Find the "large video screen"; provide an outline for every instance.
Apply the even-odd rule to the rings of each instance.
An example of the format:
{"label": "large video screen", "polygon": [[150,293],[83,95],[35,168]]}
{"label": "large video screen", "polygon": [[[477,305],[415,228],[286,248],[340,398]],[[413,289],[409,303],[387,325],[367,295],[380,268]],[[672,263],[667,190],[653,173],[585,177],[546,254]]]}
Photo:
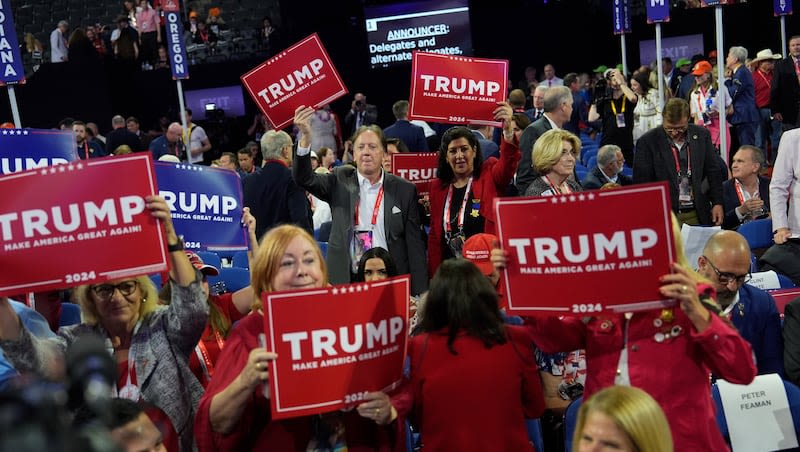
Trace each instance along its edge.
{"label": "large video screen", "polygon": [[468,0],[444,0],[410,2],[376,6],[365,8],[366,27],[371,68],[386,68],[409,63],[415,50],[453,55],[472,56],[472,44]]}
{"label": "large video screen", "polygon": [[185,96],[186,106],[192,110],[193,120],[205,120],[206,116],[205,112],[207,106],[213,106],[214,109],[222,109],[226,117],[232,117],[245,116],[245,106],[242,89],[240,85],[229,86],[185,91]]}

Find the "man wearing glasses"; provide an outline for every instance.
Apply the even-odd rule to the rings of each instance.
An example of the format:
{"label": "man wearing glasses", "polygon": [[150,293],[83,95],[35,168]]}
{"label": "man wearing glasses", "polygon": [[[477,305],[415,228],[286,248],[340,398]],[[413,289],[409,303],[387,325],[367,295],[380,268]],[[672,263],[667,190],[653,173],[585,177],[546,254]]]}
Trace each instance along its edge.
{"label": "man wearing glasses", "polygon": [[725,230],[716,233],[710,237],[703,250],[703,254],[698,259],[698,272],[710,281],[717,293],[717,300],[722,309],[722,314],[729,318],[745,340],[751,344],[754,353],[759,374],[776,373],[783,376],[783,347],[780,317],[774,300],[767,292],[746,283],[750,280],[750,248],[745,238],[737,232]]}
{"label": "man wearing glasses", "polygon": [[720,167],[719,160],[707,129],[693,124],[689,124],[690,106],[686,100],[678,98],[670,98],[663,108],[663,125],[652,129],[644,134],[638,141],[633,166],[633,183],[649,183],[667,180],[669,184],[672,208],[680,222],[692,225],[721,225],[724,217],[722,188],[723,174]]}

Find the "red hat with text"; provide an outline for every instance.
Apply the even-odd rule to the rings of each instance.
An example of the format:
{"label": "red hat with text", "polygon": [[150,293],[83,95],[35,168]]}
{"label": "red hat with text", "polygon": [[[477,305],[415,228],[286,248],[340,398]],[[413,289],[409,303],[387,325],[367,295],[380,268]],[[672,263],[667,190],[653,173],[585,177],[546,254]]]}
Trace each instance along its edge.
{"label": "red hat with text", "polygon": [[480,233],[472,236],[466,240],[462,249],[462,254],[464,258],[474,263],[483,274],[490,275],[494,272],[494,267],[490,258],[493,247],[499,242],[497,237],[494,234]]}
{"label": "red hat with text", "polygon": [[201,257],[197,254],[191,251],[185,251],[187,256],[194,267],[202,273],[207,276],[219,276],[219,270],[215,267],[211,265],[205,264]]}

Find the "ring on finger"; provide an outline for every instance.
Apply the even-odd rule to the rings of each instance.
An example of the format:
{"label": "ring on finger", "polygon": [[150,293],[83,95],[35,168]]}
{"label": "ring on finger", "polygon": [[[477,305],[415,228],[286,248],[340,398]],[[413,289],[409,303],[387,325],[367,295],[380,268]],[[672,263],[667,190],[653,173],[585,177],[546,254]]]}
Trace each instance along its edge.
{"label": "ring on finger", "polygon": [[685,285],[683,285],[680,290],[681,293],[683,294],[687,292],[688,291],[688,287]]}

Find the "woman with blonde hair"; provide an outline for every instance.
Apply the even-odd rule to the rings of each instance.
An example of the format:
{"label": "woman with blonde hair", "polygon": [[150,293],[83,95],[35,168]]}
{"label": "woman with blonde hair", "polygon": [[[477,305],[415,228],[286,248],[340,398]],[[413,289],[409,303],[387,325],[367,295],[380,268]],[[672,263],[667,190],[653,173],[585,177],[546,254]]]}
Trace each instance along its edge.
{"label": "woman with blonde hair", "polygon": [[573,452],[586,452],[598,450],[604,446],[622,452],[673,452],[672,438],[669,425],[665,416],[659,405],[650,395],[638,388],[622,386],[612,386],[596,393],[581,405],[573,439]]}
{"label": "woman with blonde hair", "polygon": [[[254,295],[251,313],[237,323],[229,335],[218,361],[217,369],[200,403],[195,423],[197,446],[200,451],[259,450],[325,450],[321,442],[329,442],[330,450],[342,446],[353,452],[382,450],[391,450],[389,439],[397,425],[383,427],[376,425],[379,419],[362,417],[362,409],[311,416],[304,416],[283,420],[271,420],[268,362],[280,358],[274,353],[266,350],[263,342],[264,320],[261,297],[263,293],[326,287],[328,283],[327,266],[317,243],[309,233],[296,225],[281,225],[273,228],[265,234],[251,264],[251,283]],[[391,424],[393,411],[388,396],[382,393],[368,393],[362,406],[369,404],[369,413],[382,412],[381,424]],[[340,427],[346,435],[338,435]],[[382,410],[377,410],[376,404],[381,404]]]}
{"label": "woman with blonde hair", "polygon": [[[713,145],[719,149],[721,140],[720,121],[720,102],[719,90],[728,88],[724,85],[720,87],[715,77],[712,65],[706,61],[699,61],[693,68],[691,75],[695,78],[695,83],[690,92],[690,97],[689,101],[692,121],[697,125],[705,127],[709,130]],[[726,92],[724,96],[725,105],[722,109],[726,115],[732,114],[733,110],[731,96]],[[729,152],[731,143],[730,126],[727,122],[725,131],[727,152]]]}
{"label": "woman with blonde hair", "polygon": [[525,196],[550,196],[560,194],[568,194],[573,192],[582,191],[580,184],[572,178],[576,163],[580,157],[581,145],[580,139],[571,132],[560,129],[551,129],[540,136],[533,145],[532,156],[533,168],[540,176],[532,181],[525,192]]}
{"label": "woman with blonde hair", "polygon": [[[169,251],[172,298],[169,307],[159,305],[156,288],[147,276],[121,277],[100,283],[80,286],[75,289],[75,295],[81,307],[83,323],[59,329],[57,338],[44,341],[33,337],[20,323],[14,312],[6,309],[0,300],[0,344],[6,356],[20,372],[34,372],[43,376],[52,361],[52,350],[63,353],[72,344],[84,336],[96,336],[104,339],[108,350],[117,364],[118,378],[114,392],[116,396],[153,405],[156,409],[148,410],[148,415],[166,433],[164,440],[171,450],[189,451],[193,449],[192,422],[203,388],[188,368],[187,362],[190,354],[200,338],[208,318],[208,309],[202,289],[202,276],[192,265],[172,224],[169,207],[162,197],[150,196],[145,199],[152,216],[162,222]],[[179,438],[170,437],[173,427]]]}

